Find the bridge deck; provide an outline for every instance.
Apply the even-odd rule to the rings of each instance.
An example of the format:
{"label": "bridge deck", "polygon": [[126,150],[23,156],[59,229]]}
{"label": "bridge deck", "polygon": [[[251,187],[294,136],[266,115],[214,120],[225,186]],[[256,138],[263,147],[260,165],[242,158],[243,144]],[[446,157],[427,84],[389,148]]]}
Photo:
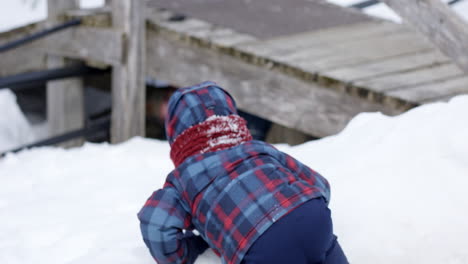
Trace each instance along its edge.
{"label": "bridge deck", "polygon": [[[420,104],[440,100],[446,100],[453,96],[468,92],[468,77],[423,37],[404,26],[378,20],[338,7],[333,7],[318,0],[288,0],[289,7],[280,6],[281,0],[270,0],[272,6],[264,7],[256,1],[240,1],[246,9],[231,7],[231,1],[200,0],[177,6],[183,0],[175,0],[162,7],[160,1],[150,0],[147,9],[147,43],[146,48],[147,76],[168,81],[178,85],[187,85],[206,80],[215,80],[230,91],[237,100],[240,108],[283,125],[320,137],[337,133],[358,113],[368,111],[379,111],[391,115],[398,114]],[[112,64],[120,61],[123,40],[110,29],[110,13],[104,9],[95,14],[87,12],[69,12],[69,17],[86,17],[83,26],[29,46],[5,54],[0,62],[0,75],[8,75],[23,71],[42,67],[43,57],[48,53],[85,60],[92,64]],[[174,19],[176,14],[181,12],[190,15],[185,19]],[[29,63],[12,63],[24,57]],[[282,8],[282,16],[275,16],[275,12]],[[10,39],[11,35],[4,35],[4,39]]]}
{"label": "bridge deck", "polygon": [[382,95],[396,97],[405,101],[418,104],[446,98],[468,90],[465,76],[453,63],[420,35],[404,26],[377,20],[360,13],[325,3],[319,0],[290,0],[287,5],[282,0],[232,1],[208,0],[190,1],[176,0],[172,1],[150,0],[149,6],[168,9],[202,19],[208,23],[227,28],[252,36],[256,40],[247,44],[233,45],[238,49],[272,61],[292,66],[306,72],[315,74],[318,78],[329,79],[343,83],[349,89],[362,89]]}

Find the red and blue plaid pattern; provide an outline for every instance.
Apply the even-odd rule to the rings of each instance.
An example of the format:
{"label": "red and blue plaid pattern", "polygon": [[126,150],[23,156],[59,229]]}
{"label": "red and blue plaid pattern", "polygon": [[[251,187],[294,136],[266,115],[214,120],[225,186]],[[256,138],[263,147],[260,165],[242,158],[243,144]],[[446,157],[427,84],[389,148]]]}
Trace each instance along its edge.
{"label": "red and blue plaid pattern", "polygon": [[[290,156],[263,142],[257,141],[248,141],[237,146],[219,151],[198,154],[189,157],[168,175],[164,188],[154,192],[138,215],[141,222],[141,229],[144,240],[152,255],[159,264],[172,263],[193,263],[198,255],[209,245],[222,259],[223,263],[238,264],[258,237],[280,218],[298,206],[311,199],[322,197],[329,201],[329,184],[325,178]],[[197,125],[206,113],[207,109],[216,109],[208,107],[198,98],[176,95],[170,111],[185,116],[177,120],[186,120],[180,127],[172,116],[168,124],[176,126],[167,129],[173,133],[168,135],[169,139],[182,133],[179,128]],[[210,86],[209,93],[214,91],[221,97],[230,98],[233,102],[223,104],[235,106],[233,99],[219,88]],[[195,229],[199,231],[203,239],[193,235],[190,231]],[[189,111],[188,116],[183,109],[177,109],[182,102]],[[206,89],[199,86],[190,91],[196,91]],[[224,112],[230,114],[234,111],[229,107]],[[200,101],[203,106],[196,111],[196,106]],[[217,109],[215,114],[219,114],[221,110]],[[212,99],[217,97],[208,96]],[[184,100],[190,98],[189,102]]]}
{"label": "red and blue plaid pattern", "polygon": [[168,108],[168,115],[165,121],[167,139],[171,145],[177,137],[179,135],[187,129],[194,125],[204,122],[208,117],[216,115],[221,116],[237,115],[237,112],[235,102],[229,94],[214,83],[212,82],[204,82],[204,83],[191,87],[179,89],[170,97]]}

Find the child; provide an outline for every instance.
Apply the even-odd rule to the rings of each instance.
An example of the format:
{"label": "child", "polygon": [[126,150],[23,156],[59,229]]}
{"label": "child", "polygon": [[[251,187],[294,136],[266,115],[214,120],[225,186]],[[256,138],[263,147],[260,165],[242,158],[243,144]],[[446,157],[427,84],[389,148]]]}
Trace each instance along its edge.
{"label": "child", "polygon": [[[326,179],[300,162],[264,142],[252,140],[244,119],[238,116],[234,100],[228,93],[212,82],[206,82],[199,85],[177,90],[170,99],[165,123],[168,141],[171,146],[171,158],[176,168],[168,175],[163,189],[158,190],[152,194],[138,215],[144,240],[154,258],[159,264],[174,263],[194,263],[197,257],[210,247],[221,258],[223,263],[235,264],[288,263],[298,264],[307,263],[330,263],[337,264],[348,263],[333,233],[330,211],[327,207],[329,199],[329,186]],[[197,230],[201,236],[194,235],[193,230]]]}

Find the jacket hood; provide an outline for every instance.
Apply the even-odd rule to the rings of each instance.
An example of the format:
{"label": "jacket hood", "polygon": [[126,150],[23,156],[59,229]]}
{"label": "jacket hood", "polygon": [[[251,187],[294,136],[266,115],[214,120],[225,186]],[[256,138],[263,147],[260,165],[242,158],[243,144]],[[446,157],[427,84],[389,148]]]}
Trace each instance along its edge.
{"label": "jacket hood", "polygon": [[193,126],[201,123],[213,116],[224,116],[237,115],[236,104],[230,94],[223,89],[212,82],[206,82],[193,86],[179,89],[170,97],[168,105],[168,113],[165,120],[166,135],[170,145],[172,146],[176,138],[189,128]]}

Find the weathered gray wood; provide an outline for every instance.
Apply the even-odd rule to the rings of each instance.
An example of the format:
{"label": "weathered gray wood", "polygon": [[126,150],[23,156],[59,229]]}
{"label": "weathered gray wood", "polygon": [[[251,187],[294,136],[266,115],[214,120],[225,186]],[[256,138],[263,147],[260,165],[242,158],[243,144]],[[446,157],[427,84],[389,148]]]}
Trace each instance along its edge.
{"label": "weathered gray wood", "polygon": [[[84,108],[83,85],[82,80],[75,78],[64,80],[47,82],[47,116],[50,135],[56,135],[64,133],[84,127]],[[48,10],[49,14],[48,21],[51,24],[55,24],[63,19],[65,10],[76,8],[80,5],[77,1],[48,0]],[[47,57],[47,68],[58,68],[66,66],[67,63],[64,58],[52,55]],[[83,139],[77,139],[62,145],[67,147],[76,146],[82,144]]]}
{"label": "weathered gray wood", "polygon": [[79,0],[47,0],[48,14],[48,21],[52,24],[54,24],[64,19],[65,17],[65,11],[79,8]]}
{"label": "weathered gray wood", "polygon": [[192,18],[188,18],[181,21],[170,21],[169,18],[174,14],[168,11],[156,11],[153,9],[147,9],[147,19],[155,25],[184,35],[187,37],[199,38],[218,45],[226,47],[255,41],[258,39],[253,36],[236,32],[231,29],[215,26],[199,19]]}
{"label": "weathered gray wood", "polygon": [[37,45],[31,45],[27,45],[22,47],[5,53],[0,56],[0,76],[6,76],[18,74],[28,72],[41,70],[45,69],[45,52],[40,49]]}
{"label": "weathered gray wood", "polygon": [[88,9],[80,9],[70,10],[65,13],[66,19],[70,20],[75,19],[81,19],[81,25],[89,27],[102,27],[106,28],[111,27],[111,6],[103,6],[103,7]]}
{"label": "weathered gray wood", "polygon": [[468,73],[468,24],[464,22],[461,18],[446,5],[439,0],[420,0],[416,1],[398,0],[382,0],[401,16],[407,22],[427,37],[443,52],[449,57],[466,73]]}
{"label": "weathered gray wood", "polygon": [[[83,128],[84,124],[84,107],[83,82],[81,78],[68,78],[68,79],[57,81],[50,81],[47,85],[47,116],[49,128],[49,132],[51,136],[59,135],[64,133]],[[64,67],[64,60],[60,57],[48,56],[48,64],[49,68]],[[77,140],[73,140],[62,146],[69,146],[67,147],[80,145],[83,141],[81,138]]]}
{"label": "weathered gray wood", "polygon": [[211,37],[210,41],[217,45],[226,47],[230,47],[241,44],[254,42],[258,40],[254,37],[250,35],[233,32],[232,34],[220,35],[216,35]]}
{"label": "weathered gray wood", "polygon": [[322,72],[321,74],[327,76],[347,82],[357,81],[358,80],[379,77],[393,73],[403,72],[418,68],[430,67],[450,62],[450,59],[437,50],[430,50],[432,51],[412,54],[405,54],[397,57],[385,58],[381,60],[345,67]]}
{"label": "weathered gray wood", "polygon": [[111,123],[111,141],[114,143],[122,142],[134,136],[145,136],[145,74],[146,70],[145,57],[145,15],[145,1],[112,0],[113,13],[112,18],[114,29],[123,32],[125,36],[124,55],[122,63],[113,65],[112,82],[112,99],[113,101]]}
{"label": "weathered gray wood", "polygon": [[[226,47],[217,45],[204,39],[190,36],[189,33],[178,32],[167,28],[159,24],[158,20],[163,16],[170,17],[170,12],[165,12],[161,13],[153,9],[149,14],[148,28],[159,33],[163,37],[185,44],[188,48],[205,49],[220,55],[225,55],[234,59],[252,66],[261,68],[270,71],[275,74],[280,73],[309,83],[317,80],[317,75],[314,71],[302,69],[295,65],[277,61],[261,56],[254,52],[251,52],[241,49],[242,45]],[[347,83],[342,82],[339,80],[318,76],[320,85],[334,92],[344,93],[358,98],[362,98],[372,103],[383,104],[387,107],[398,109],[407,109],[415,105],[393,98],[386,98],[379,93],[375,93],[365,88],[349,87]],[[150,46],[155,46],[150,40]],[[232,71],[232,74],[236,74],[236,71]],[[395,34],[398,34],[398,29]]]}
{"label": "weathered gray wood", "polygon": [[367,62],[371,62],[402,55],[411,54],[418,52],[425,52],[433,49],[429,42],[416,37],[411,33],[402,33],[381,37],[373,38],[351,43],[348,45],[339,46],[335,47],[331,46],[325,49],[322,47],[322,51],[317,51],[311,50],[310,54],[304,53],[302,57],[284,60],[283,61],[287,63],[292,63],[297,66],[308,71],[322,71],[334,69],[345,66],[357,65]]}
{"label": "weathered gray wood", "polygon": [[317,31],[308,32],[280,37],[236,46],[242,50],[255,53],[262,56],[279,58],[279,56],[283,56],[303,50],[314,49],[323,49],[329,45],[342,46],[350,43],[377,36],[384,36],[390,34],[409,32],[406,28],[390,23],[372,21],[374,22],[366,22],[343,26],[336,27]]}
{"label": "weathered gray wood", "polygon": [[176,36],[158,34],[158,32],[150,30],[148,34],[148,62],[148,75],[166,80],[171,83],[184,86],[207,80],[212,80],[224,87],[235,97],[240,108],[291,128],[297,129],[316,136],[325,136],[339,132],[353,116],[362,111],[380,111],[390,114],[396,114],[406,109],[395,109],[371,102],[318,85],[312,81],[307,82],[291,76],[264,68],[257,67],[225,54],[221,54],[214,50],[192,46],[185,42],[179,41]]}
{"label": "weathered gray wood", "polygon": [[449,97],[461,94],[468,94],[468,77],[461,77],[457,78],[453,78],[439,82],[433,82],[417,86],[412,87],[405,89],[396,90],[388,93],[391,96],[397,97],[408,101],[424,103],[427,102],[441,100],[445,100]]}
{"label": "weathered gray wood", "polygon": [[48,53],[73,58],[87,60],[92,60],[110,65],[120,64],[123,60],[122,56],[123,52],[123,35],[121,32],[111,29],[84,27],[79,27],[58,33],[48,38],[44,45],[44,49],[48,51]]}
{"label": "weathered gray wood", "polygon": [[[165,20],[159,20],[158,24],[168,29],[182,33],[190,34],[194,32],[194,31],[205,30],[213,28],[213,25],[206,22],[205,21],[194,18],[187,18],[181,21],[169,21],[169,17]],[[164,18],[165,16],[161,17]]]}
{"label": "weathered gray wood", "polygon": [[[30,43],[12,50],[0,54],[0,76],[6,76],[45,69],[45,52],[39,48],[38,42]],[[41,29],[45,26],[45,21],[33,24],[6,32],[0,33],[0,43],[3,44],[20,38],[31,34],[31,33]]]}
{"label": "weathered gray wood", "polygon": [[[297,64],[303,62],[316,61],[317,59],[326,58],[333,56],[340,58],[352,56],[356,53],[363,53],[367,54],[367,51],[361,51],[359,47],[367,45],[371,43],[379,45],[386,42],[386,38],[384,34],[375,34],[367,37],[338,42],[334,41],[327,41],[326,39],[322,39],[323,43],[319,45],[313,45],[301,48],[288,53],[278,53],[271,55],[271,58],[277,61],[294,64]],[[401,37],[400,35],[408,36],[409,32],[405,32],[401,33],[398,33],[393,36]]]}
{"label": "weathered gray wood", "polygon": [[421,84],[429,84],[429,83],[447,79],[463,75],[463,73],[456,65],[449,63],[451,64],[445,64],[433,67],[423,68],[418,70],[399,73],[388,75],[381,77],[366,79],[356,82],[355,85],[362,87],[366,87],[372,91],[383,92],[398,89],[406,89],[409,87]]}

